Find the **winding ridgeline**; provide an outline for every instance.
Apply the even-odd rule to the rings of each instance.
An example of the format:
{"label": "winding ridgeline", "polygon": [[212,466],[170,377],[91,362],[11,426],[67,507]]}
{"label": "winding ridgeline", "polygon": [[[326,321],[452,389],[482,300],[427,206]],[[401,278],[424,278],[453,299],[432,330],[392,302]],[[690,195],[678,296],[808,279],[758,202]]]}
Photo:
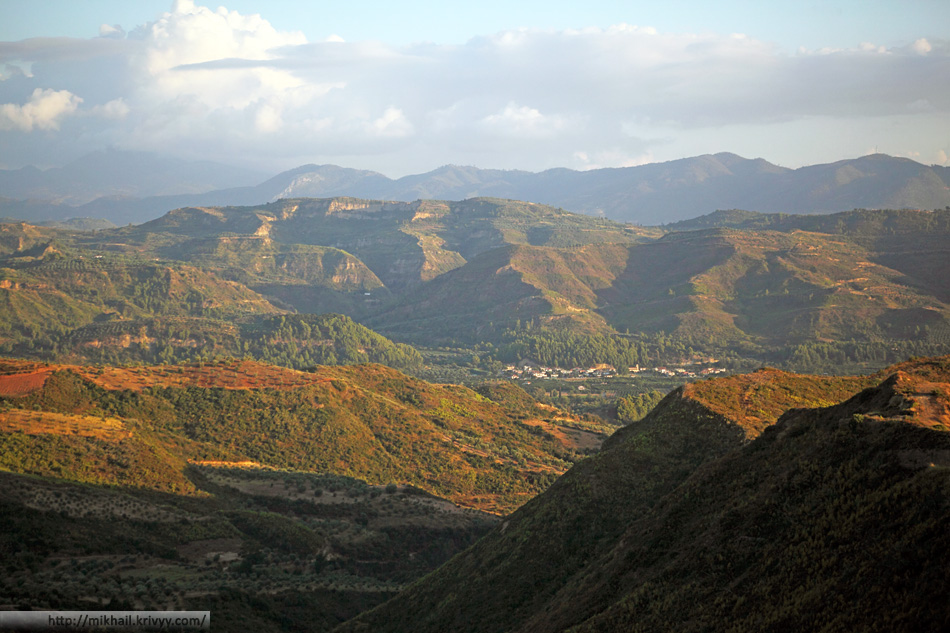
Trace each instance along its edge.
{"label": "winding ridgeline", "polygon": [[[461,200],[480,196],[534,201],[589,215],[600,215],[618,221],[655,225],[685,220],[720,209],[740,208],[768,213],[835,213],[857,208],[942,208],[950,205],[950,168],[879,154],[790,170],[760,159],[747,159],[727,152],[630,167],[576,171],[557,167],[540,173],[447,165],[424,174],[408,175],[394,181],[377,172],[327,165],[303,165],[261,182],[263,176],[221,165],[189,163],[141,152],[110,150],[92,153],[62,168],[0,170],[0,216],[21,218],[33,222],[81,217],[102,218],[119,226],[151,220],[171,208],[258,205],[284,198],[317,198],[346,197],[409,201],[424,199]],[[228,183],[260,182],[257,186],[224,185]]]}
{"label": "winding ridgeline", "polygon": [[950,357],[902,363],[872,377],[834,378],[795,375],[772,370],[692,384],[671,393],[646,418],[617,432],[599,454],[580,463],[545,492],[505,519],[475,545],[382,606],[343,625],[339,632],[376,631],[552,632],[821,630],[826,631],[938,631],[950,624],[944,593],[950,567]]}

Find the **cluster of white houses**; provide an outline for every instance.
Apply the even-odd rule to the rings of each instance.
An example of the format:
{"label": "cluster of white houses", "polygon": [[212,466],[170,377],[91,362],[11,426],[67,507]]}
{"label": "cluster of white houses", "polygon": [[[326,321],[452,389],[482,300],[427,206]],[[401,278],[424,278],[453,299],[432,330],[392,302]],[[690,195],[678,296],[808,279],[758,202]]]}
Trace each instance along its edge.
{"label": "cluster of white houses", "polygon": [[599,365],[588,368],[577,367],[569,369],[541,366],[534,366],[529,363],[523,363],[519,365],[507,365],[502,372],[504,376],[514,380],[521,379],[560,379],[606,377],[616,376],[617,372],[615,368],[609,365]]}
{"label": "cluster of white houses", "polygon": [[502,371],[503,376],[512,380],[551,379],[580,379],[614,377],[620,375],[628,375],[632,376],[644,373],[655,373],[671,377],[694,378],[705,377],[725,372],[723,368],[710,366],[702,367],[689,366],[685,367],[642,367],[638,365],[629,368],[629,374],[620,374],[612,365],[600,364],[586,368],[577,367],[569,369],[536,365],[528,361],[523,361],[517,365],[507,365]]}
{"label": "cluster of white houses", "polygon": [[700,369],[679,367],[671,368],[666,367],[642,368],[638,367],[636,371],[631,367],[631,373],[652,372],[668,376],[674,376],[688,378],[707,377],[716,374],[725,372],[726,370],[720,367],[705,367]]}

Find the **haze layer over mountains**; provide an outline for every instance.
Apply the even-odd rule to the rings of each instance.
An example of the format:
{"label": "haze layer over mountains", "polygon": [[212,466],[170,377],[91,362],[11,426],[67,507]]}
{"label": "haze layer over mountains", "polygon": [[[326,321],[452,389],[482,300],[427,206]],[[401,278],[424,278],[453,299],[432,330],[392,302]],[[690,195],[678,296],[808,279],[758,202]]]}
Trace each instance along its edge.
{"label": "haze layer over mountains", "polygon": [[82,217],[107,219],[115,224],[139,223],[155,218],[172,209],[188,206],[257,205],[283,198],[350,196],[366,199],[409,201],[421,199],[460,200],[476,197],[495,197],[536,202],[623,222],[656,225],[689,219],[726,208],[779,213],[830,213],[860,208],[941,208],[950,205],[950,168],[924,165],[911,160],[879,154],[796,169],[780,167],[762,159],[747,159],[727,152],[635,167],[588,170],[551,169],[540,173],[448,165],[427,173],[392,179],[377,172],[327,165],[305,165],[269,178],[259,172],[207,162],[189,162],[146,153],[109,150],[94,153],[64,167],[42,171],[32,168],[0,171],[0,216],[38,222]]}

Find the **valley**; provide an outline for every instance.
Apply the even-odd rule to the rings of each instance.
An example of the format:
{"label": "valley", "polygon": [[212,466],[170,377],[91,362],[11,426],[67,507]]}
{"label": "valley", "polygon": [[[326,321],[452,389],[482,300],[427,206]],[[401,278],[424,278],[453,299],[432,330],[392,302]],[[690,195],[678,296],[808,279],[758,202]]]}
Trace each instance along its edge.
{"label": "valley", "polygon": [[0,5],[0,629],[123,630],[202,628],[220,633],[933,633],[950,631],[950,60],[950,2],[799,3],[681,2],[269,2],[4,0]]}
{"label": "valley", "polygon": [[[395,201],[299,198],[246,207],[181,207],[145,224],[86,230],[0,223],[0,502],[3,506],[4,608],[213,609],[220,630],[394,630],[624,630],[682,618],[736,620],[739,631],[800,617],[806,607],[828,619],[832,609],[802,588],[773,609],[746,578],[777,587],[791,576],[842,587],[844,573],[877,574],[921,626],[939,621],[899,580],[899,566],[874,566],[856,547],[839,556],[833,542],[803,526],[841,524],[825,533],[881,551],[885,538],[896,539],[929,579],[936,571],[945,490],[926,473],[939,472],[950,415],[946,399],[950,325],[948,211],[858,210],[817,217],[723,211],[673,225],[641,227],[505,199]],[[878,522],[886,515],[902,526],[913,511],[889,500],[902,489],[927,502],[922,531],[896,536]],[[859,629],[874,606],[853,597],[862,606],[840,616]],[[806,472],[832,486],[808,492],[795,482]],[[723,586],[744,587],[742,604],[720,591]],[[693,606],[677,578],[705,597]],[[816,556],[833,561],[817,571],[804,563]],[[829,503],[839,492],[853,501]]]}
{"label": "valley", "polygon": [[948,617],[939,593],[946,574],[948,429],[950,361],[945,357],[907,362],[867,377],[817,377],[768,370],[692,383],[671,393],[643,419],[615,433],[600,453],[578,464],[544,493],[508,517],[471,548],[382,607],[346,623],[339,631],[440,631],[453,626],[469,631],[749,630],[799,628],[800,623],[830,623],[834,630],[875,630],[879,626],[910,630],[938,630]]}

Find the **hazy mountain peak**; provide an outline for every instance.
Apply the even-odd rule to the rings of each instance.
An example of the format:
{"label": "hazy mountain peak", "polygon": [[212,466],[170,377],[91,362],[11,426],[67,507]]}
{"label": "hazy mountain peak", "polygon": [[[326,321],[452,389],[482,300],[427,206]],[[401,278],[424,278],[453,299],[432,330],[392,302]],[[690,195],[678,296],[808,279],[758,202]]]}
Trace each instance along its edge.
{"label": "hazy mountain peak", "polygon": [[87,203],[101,197],[118,196],[144,197],[171,194],[196,194],[214,190],[258,183],[264,175],[254,170],[206,161],[190,161],[151,152],[109,148],[93,152],[65,165],[40,172],[34,168],[27,172],[31,177],[24,179],[22,171],[0,171],[0,191],[10,198],[55,200],[75,205]]}
{"label": "hazy mountain peak", "polygon": [[[250,187],[260,180],[231,169],[231,189],[214,189],[216,167],[210,164],[165,161],[147,153],[128,153],[112,150],[92,154],[86,162],[57,170],[0,171],[0,196],[13,199],[33,198],[46,203],[4,204],[0,214],[36,221],[77,216],[105,217],[118,224],[154,218],[171,207],[260,204],[282,198],[350,196],[360,198],[408,201],[420,199],[458,200],[486,196],[543,203],[576,212],[645,225],[658,225],[694,218],[721,209],[745,209],[769,213],[823,214],[860,208],[942,208],[950,205],[950,168],[924,166],[912,160],[879,154],[793,169],[777,166],[761,158],[751,159],[724,152],[632,167],[587,170],[551,169],[539,173],[447,164],[432,171],[393,179],[377,172],[330,165],[305,164]],[[126,165],[109,175],[106,165],[121,161],[127,155]],[[94,199],[98,200],[72,212],[65,205]],[[130,200],[155,193],[178,195]],[[124,196],[123,201],[109,201],[105,196]]]}

